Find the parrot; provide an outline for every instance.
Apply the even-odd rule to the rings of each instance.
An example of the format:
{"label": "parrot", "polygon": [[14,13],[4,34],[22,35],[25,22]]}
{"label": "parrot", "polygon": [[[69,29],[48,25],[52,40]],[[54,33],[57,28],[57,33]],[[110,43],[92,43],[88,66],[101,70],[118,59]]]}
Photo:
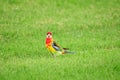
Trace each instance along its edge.
{"label": "parrot", "polygon": [[68,49],[70,48],[63,48],[57,44],[54,40],[52,36],[52,32],[47,32],[46,39],[46,47],[48,50],[53,56],[60,55],[68,53],[75,53],[73,52],[72,52]]}

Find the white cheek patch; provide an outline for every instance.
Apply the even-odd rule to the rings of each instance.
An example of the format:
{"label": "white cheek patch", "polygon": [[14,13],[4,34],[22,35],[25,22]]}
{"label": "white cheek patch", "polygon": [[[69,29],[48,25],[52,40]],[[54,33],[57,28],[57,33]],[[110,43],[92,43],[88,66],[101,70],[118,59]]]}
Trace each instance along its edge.
{"label": "white cheek patch", "polygon": [[47,37],[52,38],[52,35],[49,34],[45,37],[49,38]]}
{"label": "white cheek patch", "polygon": [[50,35],[50,38],[52,38],[52,35]]}

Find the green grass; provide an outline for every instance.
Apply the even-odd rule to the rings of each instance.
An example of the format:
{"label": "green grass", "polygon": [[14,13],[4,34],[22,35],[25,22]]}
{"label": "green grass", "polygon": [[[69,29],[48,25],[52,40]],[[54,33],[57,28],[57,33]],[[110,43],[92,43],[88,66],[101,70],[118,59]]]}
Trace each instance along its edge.
{"label": "green grass", "polygon": [[[120,0],[99,0],[101,1],[95,0],[29,0],[0,0],[0,58],[0,80],[119,80],[120,78],[120,39]],[[48,31],[53,32],[53,36],[56,41],[63,47],[67,47],[76,52],[76,54],[70,55],[62,55],[55,58],[52,57],[45,47],[45,38]]]}

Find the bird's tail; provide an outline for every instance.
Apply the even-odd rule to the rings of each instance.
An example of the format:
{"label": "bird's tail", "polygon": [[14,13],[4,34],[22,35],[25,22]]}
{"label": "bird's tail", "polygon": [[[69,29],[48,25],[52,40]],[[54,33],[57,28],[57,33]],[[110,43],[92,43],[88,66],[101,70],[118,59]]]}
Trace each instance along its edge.
{"label": "bird's tail", "polygon": [[75,52],[69,50],[69,48],[63,48],[63,54],[68,54],[66,53],[70,54],[74,54]]}

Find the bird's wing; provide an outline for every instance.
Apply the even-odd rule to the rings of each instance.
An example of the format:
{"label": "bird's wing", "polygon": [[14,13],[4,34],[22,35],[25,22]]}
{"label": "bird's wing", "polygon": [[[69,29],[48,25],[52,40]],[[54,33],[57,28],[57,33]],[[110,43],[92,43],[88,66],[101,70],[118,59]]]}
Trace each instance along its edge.
{"label": "bird's wing", "polygon": [[53,42],[54,46],[56,46],[60,48],[61,48],[54,40]]}
{"label": "bird's wing", "polygon": [[58,51],[60,51],[62,49],[54,40],[52,46],[54,46],[52,47]]}

